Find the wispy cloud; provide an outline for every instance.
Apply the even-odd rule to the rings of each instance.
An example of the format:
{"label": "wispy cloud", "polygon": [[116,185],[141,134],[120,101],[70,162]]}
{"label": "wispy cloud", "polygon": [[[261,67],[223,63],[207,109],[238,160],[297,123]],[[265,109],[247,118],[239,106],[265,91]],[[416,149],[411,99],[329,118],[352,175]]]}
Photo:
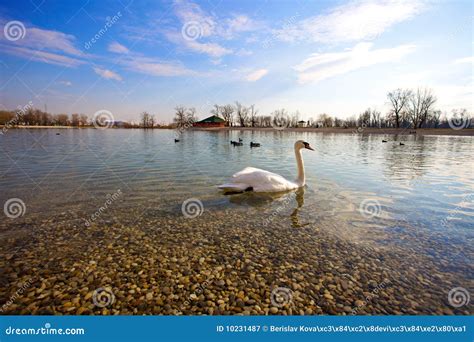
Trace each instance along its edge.
{"label": "wispy cloud", "polygon": [[115,80],[120,81],[122,81],[122,77],[116,73],[110,70],[106,69],[98,68],[99,67],[94,67],[94,72],[102,77],[102,78]]}
{"label": "wispy cloud", "polygon": [[19,57],[25,59],[32,60],[49,64],[58,65],[68,67],[76,67],[82,64],[85,64],[85,62],[76,58],[74,58],[54,53],[44,51],[36,50],[24,47],[3,45],[0,44],[2,52]]}
{"label": "wispy cloud", "polygon": [[108,47],[108,51],[121,54],[125,54],[130,52],[128,48],[121,44],[117,42],[111,42]]}
{"label": "wispy cloud", "polygon": [[343,52],[331,53],[317,53],[313,54],[294,68],[298,73],[298,79],[300,83],[316,82],[372,65],[383,63],[399,61],[398,60],[415,50],[415,45],[401,45],[393,48],[377,49],[372,49],[372,43],[359,43],[353,48]]}
{"label": "wispy cloud", "polygon": [[164,61],[157,60],[150,58],[146,57],[134,56],[134,57],[124,60],[120,62],[123,66],[132,71],[137,72],[148,75],[170,77],[176,76],[193,75],[197,75],[197,73],[187,68],[178,62]]}
{"label": "wispy cloud", "polygon": [[268,73],[268,70],[266,69],[258,69],[248,74],[245,78],[248,81],[253,82],[257,81],[263,77]]}
{"label": "wispy cloud", "polygon": [[214,58],[223,56],[232,53],[232,49],[224,46],[215,40],[230,40],[240,33],[254,31],[263,27],[262,23],[253,19],[246,15],[242,14],[234,14],[228,17],[220,18],[213,14],[206,12],[197,4],[189,1],[181,0],[174,0],[174,13],[179,20],[182,26],[178,29],[172,29],[164,32],[165,36],[172,42],[189,50],[199,53],[208,55]]}
{"label": "wispy cloud", "polygon": [[71,81],[61,80],[63,81],[59,81],[58,83],[65,86],[69,87],[72,86],[72,82]]}
{"label": "wispy cloud", "polygon": [[309,41],[329,43],[369,40],[378,36],[395,24],[399,23],[412,18],[422,11],[425,6],[423,2],[419,0],[387,0],[379,1],[367,0],[359,2],[353,2],[339,6],[330,10],[328,13],[315,16],[305,19],[294,25],[291,25],[275,32],[276,36],[284,41]]}

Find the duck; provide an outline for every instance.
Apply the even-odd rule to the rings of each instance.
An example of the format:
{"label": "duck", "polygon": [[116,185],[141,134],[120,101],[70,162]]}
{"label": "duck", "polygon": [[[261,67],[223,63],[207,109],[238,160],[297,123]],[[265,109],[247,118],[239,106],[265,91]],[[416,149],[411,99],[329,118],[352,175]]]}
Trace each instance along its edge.
{"label": "duck", "polygon": [[387,140],[382,140],[382,143],[387,143]]}
{"label": "duck", "polygon": [[232,141],[231,140],[231,144],[235,147],[236,146],[243,146],[243,143],[242,142]]}
{"label": "duck", "polygon": [[250,146],[251,148],[254,147],[259,147],[262,145],[259,143],[250,142]]}
{"label": "duck", "polygon": [[399,144],[400,146],[404,146],[405,144],[401,142]]}
{"label": "duck", "polygon": [[229,182],[218,186],[219,189],[224,191],[224,193],[234,193],[250,191],[255,192],[280,192],[294,190],[305,186],[305,170],[302,155],[302,150],[305,149],[313,151],[314,150],[309,143],[302,140],[299,140],[294,143],[294,150],[297,168],[297,177],[295,181],[291,181],[278,174],[265,170],[252,167],[246,167],[241,171],[234,174]]}
{"label": "duck", "polygon": [[175,143],[180,142],[180,140],[175,138],[174,141]]}

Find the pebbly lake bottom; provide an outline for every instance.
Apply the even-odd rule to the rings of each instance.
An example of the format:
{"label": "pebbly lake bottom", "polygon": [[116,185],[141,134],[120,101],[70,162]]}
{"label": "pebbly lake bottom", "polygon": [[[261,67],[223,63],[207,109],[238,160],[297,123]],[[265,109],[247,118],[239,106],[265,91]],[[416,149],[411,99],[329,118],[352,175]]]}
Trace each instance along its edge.
{"label": "pebbly lake bottom", "polygon": [[[321,218],[313,221],[298,212],[300,191],[283,197],[273,210],[278,212],[270,219],[254,207],[224,207],[204,202],[204,210],[193,218],[165,211],[143,213],[137,209],[117,210],[111,215],[104,214],[86,227],[79,212],[63,212],[64,218],[30,218],[21,223],[14,223],[14,229],[2,230],[1,261],[2,275],[0,289],[3,314],[76,314],[233,315],[237,314],[250,315],[281,314],[285,315],[424,314],[472,314],[468,306],[456,308],[449,304],[448,293],[460,285],[472,282],[470,265],[459,262],[454,268],[455,254],[468,253],[454,242],[437,242],[433,234],[419,229],[403,232],[382,225],[376,230],[351,232],[346,228],[354,215],[338,214],[338,221]],[[392,244],[395,234],[397,239],[406,239],[410,243]],[[426,244],[435,245],[431,253],[426,252]],[[244,193],[241,198],[252,197]]]}

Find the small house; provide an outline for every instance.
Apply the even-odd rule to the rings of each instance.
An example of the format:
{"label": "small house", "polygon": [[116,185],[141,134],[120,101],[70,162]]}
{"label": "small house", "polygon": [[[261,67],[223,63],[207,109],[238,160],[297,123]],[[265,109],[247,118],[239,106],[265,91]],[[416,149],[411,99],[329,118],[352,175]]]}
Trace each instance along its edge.
{"label": "small house", "polygon": [[297,126],[301,128],[306,127],[306,121],[302,120],[301,120],[296,123],[299,125]]}
{"label": "small house", "polygon": [[207,118],[197,122],[192,125],[195,127],[225,127],[226,121],[221,118],[215,115],[214,115]]}

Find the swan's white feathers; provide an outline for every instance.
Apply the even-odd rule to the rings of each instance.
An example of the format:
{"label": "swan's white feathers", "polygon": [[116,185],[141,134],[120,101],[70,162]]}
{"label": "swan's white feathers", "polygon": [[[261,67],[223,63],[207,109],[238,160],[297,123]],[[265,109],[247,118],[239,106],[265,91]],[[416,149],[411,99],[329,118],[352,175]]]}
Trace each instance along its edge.
{"label": "swan's white feathers", "polygon": [[287,180],[283,177],[277,174],[264,170],[252,167],[246,167],[245,169],[233,175],[231,182],[232,183],[220,185],[219,188],[228,191],[244,191],[251,187],[254,192],[274,192],[285,191],[295,189],[299,186],[296,184]]}

